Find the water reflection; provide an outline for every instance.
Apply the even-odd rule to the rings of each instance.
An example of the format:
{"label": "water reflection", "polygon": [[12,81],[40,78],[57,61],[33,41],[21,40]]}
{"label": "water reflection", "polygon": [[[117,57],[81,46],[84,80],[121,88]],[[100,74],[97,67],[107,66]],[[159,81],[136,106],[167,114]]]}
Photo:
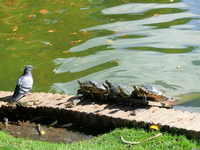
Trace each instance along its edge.
{"label": "water reflection", "polygon": [[180,3],[163,4],[153,3],[133,3],[125,4],[121,5],[108,8],[104,9],[101,11],[102,13],[107,15],[114,14],[128,14],[137,13],[141,13],[141,14],[149,10],[155,9],[168,8],[184,8],[188,9],[190,6],[184,3],[180,2]]}
{"label": "water reflection", "polygon": [[[95,46],[100,46],[108,44],[107,48],[111,48],[115,50],[107,50],[103,49],[97,54],[92,54],[88,56],[81,57],[80,61],[71,61],[68,58],[61,61],[57,59],[54,62],[60,66],[54,71],[57,73],[65,71],[77,72],[91,68],[95,65],[99,65],[107,60],[119,60],[119,64],[114,67],[87,75],[83,75],[80,79],[83,81],[90,79],[96,79],[102,82],[106,79],[108,79],[114,82],[128,84],[128,85],[155,84],[168,95],[172,95],[178,98],[181,98],[180,94],[182,94],[200,91],[199,84],[199,77],[198,54],[187,53],[190,52],[197,52],[200,47],[199,42],[199,25],[194,23],[200,16],[196,8],[196,12],[191,5],[193,3],[187,3],[182,2],[178,3],[165,4],[149,3],[144,4],[138,3],[133,3],[114,6],[102,10],[102,17],[105,16],[114,22],[82,29],[81,31],[85,30],[90,31],[104,30],[113,31],[114,34],[93,38],[80,45],[72,47],[68,52],[82,52]],[[66,83],[54,83],[51,90],[67,93],[75,93],[78,87],[77,80],[74,80]],[[76,63],[81,64],[73,68],[67,67],[66,62],[74,64]],[[176,66],[181,65],[181,70],[176,70]],[[185,103],[182,101],[182,105],[188,105],[191,103]],[[84,59],[89,63],[81,63]],[[171,53],[175,54],[164,54],[158,52]],[[157,52],[147,52],[148,51],[159,51]],[[133,18],[135,14],[138,18]],[[145,15],[146,12],[151,15]],[[141,52],[141,50],[145,50],[146,52]],[[186,53],[184,54],[177,54],[179,53]]]}
{"label": "water reflection", "polygon": [[[86,76],[83,74],[80,80],[85,81],[83,80],[94,79],[104,82],[107,78],[108,79],[114,82],[127,84],[131,86],[133,85],[150,84],[155,84],[168,95],[176,95],[200,91],[200,87],[196,86],[196,85],[200,84],[199,75],[199,66],[193,65],[192,61],[197,60],[199,56],[194,53],[186,54],[166,54],[155,52],[137,52],[121,50],[117,51],[109,50],[111,51],[104,51],[97,54],[93,54],[92,57],[93,59],[91,61],[95,60],[100,63],[104,63],[105,60],[103,59],[106,55],[106,60],[110,59],[111,60],[116,59],[120,60],[117,66],[100,71],[92,73]],[[54,83],[52,87],[54,91],[75,94],[78,87],[77,80],[74,80],[69,82],[64,83],[62,82]],[[94,63],[83,63],[82,60],[89,60],[92,58],[87,56],[79,59],[82,59],[80,60],[69,59],[63,60],[69,62],[66,64],[71,64],[80,63],[80,65],[70,69],[70,71],[76,72],[80,72],[84,67],[84,71],[92,67]],[[56,73],[62,72],[63,63],[61,59],[61,65],[57,68]],[[180,70],[175,69],[179,65],[181,66]],[[63,67],[66,69],[68,67]],[[64,71],[69,71],[68,69]]]}
{"label": "water reflection", "polygon": [[188,94],[183,94],[179,95],[180,99],[179,103],[178,105],[174,107],[174,109],[179,110],[192,112],[196,112],[200,113],[200,102],[199,104],[200,91],[196,92],[192,92]]}

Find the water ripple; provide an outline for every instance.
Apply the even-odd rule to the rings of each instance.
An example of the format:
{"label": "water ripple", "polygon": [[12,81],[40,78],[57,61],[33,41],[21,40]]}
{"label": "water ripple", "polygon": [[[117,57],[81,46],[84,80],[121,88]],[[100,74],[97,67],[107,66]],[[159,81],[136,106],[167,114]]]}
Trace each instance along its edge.
{"label": "water ripple", "polygon": [[163,4],[153,3],[141,3],[125,4],[121,5],[108,8],[102,10],[102,13],[107,15],[110,14],[124,14],[137,13],[141,13],[152,9],[169,8],[189,8],[190,6],[184,3],[180,2],[180,3]]}

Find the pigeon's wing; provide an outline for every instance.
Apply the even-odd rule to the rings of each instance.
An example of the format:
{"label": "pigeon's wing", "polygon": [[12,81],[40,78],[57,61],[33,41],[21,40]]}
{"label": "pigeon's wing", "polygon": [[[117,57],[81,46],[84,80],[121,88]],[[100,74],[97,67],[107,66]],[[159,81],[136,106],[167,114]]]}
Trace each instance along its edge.
{"label": "pigeon's wing", "polygon": [[24,94],[25,94],[29,93],[32,88],[33,84],[33,78],[30,76],[21,76],[18,80],[17,86],[18,84],[19,88],[19,93]]}
{"label": "pigeon's wing", "polygon": [[20,89],[20,88],[17,84],[16,87],[11,101],[13,102],[17,102],[18,101],[23,97],[24,97],[25,94],[23,94],[19,93]]}

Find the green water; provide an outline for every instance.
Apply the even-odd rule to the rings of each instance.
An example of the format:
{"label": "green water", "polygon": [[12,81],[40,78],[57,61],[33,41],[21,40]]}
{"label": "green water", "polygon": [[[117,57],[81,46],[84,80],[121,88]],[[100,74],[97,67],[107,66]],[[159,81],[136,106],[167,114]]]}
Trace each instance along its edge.
{"label": "green water", "polygon": [[[183,106],[191,106],[195,100],[195,106],[200,107],[198,100],[200,97],[200,80],[199,76],[200,64],[200,9],[200,0],[139,0],[62,0],[48,0],[6,1],[0,0],[0,20],[1,24],[0,33],[0,91],[13,91],[18,77],[22,74],[24,67],[29,64],[34,66],[35,70],[33,71],[34,81],[34,86],[32,92],[50,92],[74,95],[79,87],[77,83],[78,79],[84,81],[90,79],[95,79],[103,82],[108,79],[116,83],[121,83],[129,85],[155,84],[167,95],[171,95],[179,99]],[[176,66],[182,66],[177,71]]]}

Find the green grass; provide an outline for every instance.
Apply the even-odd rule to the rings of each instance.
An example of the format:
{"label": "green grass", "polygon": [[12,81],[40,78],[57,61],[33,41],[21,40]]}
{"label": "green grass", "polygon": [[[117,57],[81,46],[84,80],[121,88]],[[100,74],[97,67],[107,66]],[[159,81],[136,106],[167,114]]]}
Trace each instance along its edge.
{"label": "green grass", "polygon": [[[3,150],[59,150],[64,150],[68,149],[73,150],[114,150],[122,149],[122,150],[126,149],[141,150],[164,150],[168,149],[173,150],[190,150],[194,149],[196,150],[200,149],[200,147],[198,144],[197,140],[190,140],[185,137],[186,136],[180,135],[172,134],[165,132],[160,136],[148,141],[143,141],[145,140],[159,133],[160,132],[156,132],[148,131],[140,128],[134,129],[136,128],[129,129],[125,128],[121,129],[118,128],[111,132],[106,134],[101,135],[90,140],[69,144],[63,144],[65,143],[60,144],[50,143],[46,142],[38,141],[27,140],[19,138],[14,138],[10,135],[7,133],[0,131],[0,149]],[[126,144],[121,141],[120,136],[122,135],[125,140],[135,142],[141,142],[140,144],[134,145]]]}

